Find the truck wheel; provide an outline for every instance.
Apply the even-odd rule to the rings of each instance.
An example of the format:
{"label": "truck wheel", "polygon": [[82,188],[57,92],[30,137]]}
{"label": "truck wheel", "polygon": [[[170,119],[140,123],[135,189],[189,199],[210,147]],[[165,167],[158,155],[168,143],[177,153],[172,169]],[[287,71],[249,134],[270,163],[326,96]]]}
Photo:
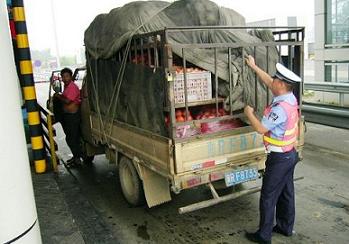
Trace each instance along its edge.
{"label": "truck wheel", "polygon": [[119,178],[122,191],[124,196],[128,203],[132,205],[133,206],[139,206],[144,204],[145,200],[143,186],[142,182],[139,177],[137,172],[131,160],[124,156],[122,156],[119,163]]}

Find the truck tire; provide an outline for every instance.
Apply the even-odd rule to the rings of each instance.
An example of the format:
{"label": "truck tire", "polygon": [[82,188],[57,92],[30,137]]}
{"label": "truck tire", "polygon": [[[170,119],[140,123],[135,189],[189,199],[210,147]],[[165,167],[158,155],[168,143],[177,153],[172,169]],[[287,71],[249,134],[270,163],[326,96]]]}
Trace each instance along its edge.
{"label": "truck tire", "polygon": [[125,198],[128,203],[133,206],[139,206],[144,204],[145,200],[143,186],[142,182],[138,175],[137,171],[134,166],[132,162],[128,157],[122,156],[119,163],[119,178],[122,191]]}

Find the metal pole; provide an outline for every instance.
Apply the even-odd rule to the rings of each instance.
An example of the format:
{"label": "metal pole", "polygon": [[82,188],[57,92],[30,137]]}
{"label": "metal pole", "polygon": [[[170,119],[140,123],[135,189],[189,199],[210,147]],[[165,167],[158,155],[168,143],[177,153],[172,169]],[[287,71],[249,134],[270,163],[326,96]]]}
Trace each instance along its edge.
{"label": "metal pole", "polygon": [[339,93],[339,105],[343,107],[344,105],[344,93]]}
{"label": "metal pole", "polygon": [[54,139],[55,133],[54,134],[53,121],[53,114],[49,113],[48,115],[47,113],[47,126],[49,138],[50,150],[51,159],[54,172],[58,172],[57,163],[56,147]]}
{"label": "metal pole", "polygon": [[[302,81],[299,85],[299,102],[298,100],[299,106],[299,115],[301,119],[302,113],[302,107],[303,99],[302,99],[304,91],[304,47],[302,44],[300,47],[300,65],[299,63],[300,71],[299,76],[300,76]],[[302,32],[303,37],[304,37],[304,33]],[[303,42],[303,39],[302,40]]]}
{"label": "metal pole", "polygon": [[1,82],[0,96],[2,107],[2,115],[4,116],[0,123],[0,146],[1,150],[0,157],[0,195],[1,199],[0,204],[0,243],[26,243],[31,244],[42,243],[36,209],[32,184],[26,144],[21,112],[20,95],[18,91],[19,85],[14,62],[14,58],[12,44],[10,37],[9,25],[5,1],[0,1],[0,38],[1,42],[0,49],[0,54],[2,61],[0,66]]}
{"label": "metal pole", "polygon": [[215,96],[216,110],[216,114],[217,118],[219,116],[218,105],[218,71],[217,56],[218,56],[217,53],[217,48],[214,48],[214,63],[215,79]]}
{"label": "metal pole", "polygon": [[13,8],[13,13],[15,24],[17,45],[18,49],[18,57],[20,69],[20,76],[22,80],[22,85],[26,108],[28,113],[28,122],[30,130],[32,148],[33,152],[33,156],[35,165],[35,169],[37,173],[42,173],[46,171],[46,153],[45,151],[42,133],[42,128],[40,118],[40,114],[37,102],[34,82],[31,58],[28,38],[26,24],[25,13],[24,9],[23,0],[12,0]]}
{"label": "metal pole", "polygon": [[241,72],[241,78],[243,89],[242,93],[242,97],[244,105],[244,106],[249,105],[250,105],[248,100],[245,96],[246,83],[245,76],[245,59],[246,53],[245,55],[245,50],[242,46],[242,60],[241,67],[242,65]]}
{"label": "metal pole", "polygon": [[52,19],[53,25],[53,29],[55,41],[56,60],[57,66],[59,69],[61,66],[60,61],[60,57],[58,41],[57,35],[56,20],[55,13],[54,4],[53,0],[50,1],[51,9]]}
{"label": "metal pole", "polygon": [[231,48],[228,48],[228,67],[229,77],[228,75],[229,79],[229,99],[230,115],[234,114],[233,113],[232,102],[232,94],[233,86],[232,81],[233,83],[232,77],[233,73],[232,72],[231,61],[232,63],[231,58]]}
{"label": "metal pole", "polygon": [[[269,48],[267,45],[266,50],[266,71],[269,75]],[[270,105],[269,104],[270,96],[270,91],[268,87],[268,86],[265,85],[266,89],[267,97],[266,106]]]}
{"label": "metal pole", "polygon": [[[278,62],[282,63],[281,62],[281,55],[282,47],[283,46],[279,45],[279,57]],[[281,41],[281,32],[279,35],[279,41]]]}
{"label": "metal pole", "polygon": [[[255,72],[254,71],[255,75],[254,73],[255,87],[255,92],[254,96],[255,94],[254,100],[255,100],[254,104],[255,108],[258,112],[259,108],[258,110],[258,82],[257,73]],[[256,55],[257,51],[256,52],[256,47],[255,45],[253,49],[254,51],[254,58],[256,61],[257,63],[257,59]]]}
{"label": "metal pole", "polygon": [[185,117],[185,121],[189,120],[188,119],[189,114],[188,103],[189,102],[188,100],[187,79],[187,73],[186,62],[185,51],[183,47],[182,52],[183,65],[184,87],[184,96],[185,112],[186,116]]}

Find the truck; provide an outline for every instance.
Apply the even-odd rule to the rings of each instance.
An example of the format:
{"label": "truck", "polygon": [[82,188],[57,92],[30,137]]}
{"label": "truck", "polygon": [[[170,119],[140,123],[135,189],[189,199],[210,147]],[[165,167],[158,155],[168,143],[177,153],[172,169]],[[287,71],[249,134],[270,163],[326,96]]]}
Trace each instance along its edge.
{"label": "truck", "polygon": [[[276,62],[280,62],[303,78],[304,27],[247,27],[243,17],[233,10],[221,7],[208,0],[193,1],[181,0],[172,3],[161,1],[136,1],[96,17],[85,32],[86,69],[81,90],[81,122],[84,162],[91,163],[95,155],[105,154],[110,162],[117,164],[118,176],[124,197],[130,205],[137,206],[145,203],[151,207],[170,201],[174,195],[193,188],[208,187],[213,198],[178,208],[180,213],[189,212],[259,191],[261,187],[239,187],[248,182],[252,182],[263,176],[266,156],[262,136],[253,130],[244,116],[243,109],[246,104],[254,107],[257,115],[262,117],[263,109],[272,101],[272,94],[245,63],[245,56],[250,55],[255,57],[257,65],[273,76]],[[304,120],[300,119],[298,129],[297,150],[301,159],[304,142]],[[294,90],[301,111],[303,86],[299,83]]]}
{"label": "truck", "polygon": [[[86,72],[81,92],[82,98],[81,108],[84,155],[92,161],[95,155],[105,153],[110,162],[118,165],[118,176],[123,194],[129,204],[136,206],[146,203],[151,207],[170,201],[173,195],[189,189],[201,186],[209,187],[213,198],[179,208],[179,212],[184,213],[203,208],[248,194],[256,192],[261,188],[242,189],[235,187],[249,181],[255,181],[264,174],[266,154],[262,138],[246,121],[242,109],[234,110],[232,95],[225,99],[219,96],[218,85],[222,78],[215,74],[218,65],[217,54],[218,50],[226,52],[228,67],[227,72],[231,74],[233,68],[231,64],[232,55],[237,49],[244,58],[247,49],[255,51],[250,55],[256,55],[256,48],[266,48],[266,67],[272,67],[268,63],[268,50],[275,48],[278,54],[278,60],[303,78],[303,69],[304,27],[249,27],[203,26],[201,27],[182,27],[164,28],[158,31],[133,35],[129,42],[112,57],[117,73],[133,71],[136,75],[138,68],[146,70],[150,75],[136,78],[144,82],[156,80],[157,84],[161,84],[163,94],[160,112],[166,129],[165,133],[155,132],[119,118],[114,114],[100,111],[101,104],[108,93],[121,96],[122,85],[115,86],[113,90],[105,91],[105,95],[97,94],[96,84],[93,65],[87,55]],[[168,36],[175,32],[204,32],[218,29],[226,31],[243,30],[269,30],[273,35],[274,41],[251,43],[191,43],[175,44],[168,42]],[[186,60],[186,53],[194,49],[204,49],[211,50],[213,55],[213,73],[201,69],[199,75],[206,76],[214,94],[208,98],[193,99],[189,93],[191,88],[189,84],[195,75],[198,66]],[[297,150],[301,159],[304,142],[304,119],[299,120]],[[224,125],[224,120],[239,124],[233,128],[202,133],[203,129],[211,125]],[[302,93],[302,83],[293,90],[299,102],[299,111],[301,115]],[[219,195],[217,187],[241,189],[225,195]],[[226,82],[230,96],[234,89],[234,77],[229,75]],[[196,116],[208,105],[214,116]],[[255,77],[254,105],[260,101],[257,87],[257,77]],[[107,106],[112,107],[114,97],[110,95]],[[179,99],[178,82],[183,86]],[[267,102],[271,101],[271,92],[267,91]],[[242,62],[240,73],[247,72]],[[178,59],[182,64],[181,69],[178,73]],[[131,79],[118,76],[114,79]],[[178,113],[185,119],[178,120]],[[223,105],[228,103],[228,111]],[[134,97],[126,98],[123,99],[137,99]],[[178,51],[182,54],[179,58]],[[222,107],[224,112],[220,114]]]}

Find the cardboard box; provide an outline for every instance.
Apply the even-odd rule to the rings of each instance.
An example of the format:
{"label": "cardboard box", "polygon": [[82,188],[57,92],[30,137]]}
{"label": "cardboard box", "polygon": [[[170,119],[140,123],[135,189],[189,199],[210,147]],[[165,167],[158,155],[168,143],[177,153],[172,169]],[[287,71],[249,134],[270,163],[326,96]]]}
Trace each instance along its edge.
{"label": "cardboard box", "polygon": [[[211,74],[212,72],[206,71],[201,72],[197,72],[187,73],[187,94],[188,102],[196,102],[200,101],[211,100],[212,98]],[[174,85],[174,90],[175,102],[176,104],[185,102],[184,85],[184,74],[182,73],[176,74]]]}

